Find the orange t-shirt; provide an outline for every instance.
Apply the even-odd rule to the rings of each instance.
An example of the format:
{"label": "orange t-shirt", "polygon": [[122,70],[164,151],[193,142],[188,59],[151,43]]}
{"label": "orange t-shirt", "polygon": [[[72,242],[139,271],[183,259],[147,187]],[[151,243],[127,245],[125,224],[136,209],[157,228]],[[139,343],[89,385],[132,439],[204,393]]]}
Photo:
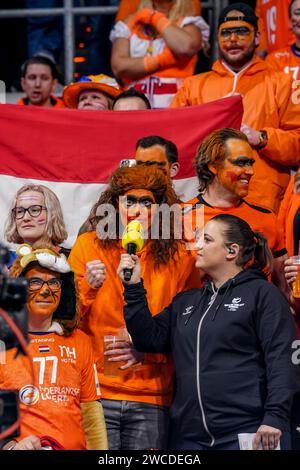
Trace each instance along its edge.
{"label": "orange t-shirt", "polygon": [[21,415],[21,434],[18,440],[22,439],[30,435],[48,435],[54,438],[68,450],[81,450],[86,449],[85,437],[82,425],[82,417],[80,403],[100,400],[100,389],[97,377],[90,340],[82,331],[76,330],[71,336],[65,337],[53,332],[45,333],[34,333],[29,335],[30,341],[28,348],[32,358],[35,375],[35,381],[33,382],[29,360],[27,356],[19,356],[15,359],[16,349],[12,349],[6,352],[6,364],[0,364],[0,389],[18,389]]}
{"label": "orange t-shirt", "polygon": [[290,23],[288,10],[289,8],[290,0],[257,0],[256,5],[256,14],[259,19],[259,30],[261,34],[260,49],[266,49],[268,52],[272,52],[284,47],[292,44],[295,40],[295,38],[290,29]]}
{"label": "orange t-shirt", "polygon": [[[51,95],[50,99],[51,103],[51,107],[56,108],[64,108],[66,107],[63,100],[53,95]],[[27,97],[22,97],[24,98],[20,98],[17,103],[19,105],[29,105],[29,101]]]}
{"label": "orange t-shirt", "polygon": [[268,55],[266,58],[266,62],[275,70],[288,74],[295,80],[300,79],[300,54],[295,47],[295,44],[281,49]]}
{"label": "orange t-shirt", "polygon": [[[119,8],[117,13],[116,20],[117,21],[122,21],[128,17],[130,15],[136,12],[138,9],[140,2],[140,0],[121,0]],[[201,14],[201,1],[199,0],[193,0],[195,11],[195,16],[197,16]]]}
{"label": "orange t-shirt", "polygon": [[278,224],[278,220],[274,213],[267,209],[249,203],[242,199],[238,206],[222,208],[220,207],[213,207],[206,202],[200,194],[198,196],[183,204],[183,214],[187,239],[193,241],[196,227],[200,234],[205,224],[213,217],[220,214],[229,214],[239,217],[244,220],[249,224],[253,231],[261,232],[266,238],[269,246],[275,258],[282,256],[286,253],[284,241],[284,236],[282,227]]}

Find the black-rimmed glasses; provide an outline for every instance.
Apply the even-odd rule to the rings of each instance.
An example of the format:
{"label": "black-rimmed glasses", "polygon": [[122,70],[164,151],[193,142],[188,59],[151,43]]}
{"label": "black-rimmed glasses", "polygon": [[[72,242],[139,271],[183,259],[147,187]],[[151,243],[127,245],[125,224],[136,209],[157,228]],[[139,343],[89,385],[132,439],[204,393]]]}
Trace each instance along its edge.
{"label": "black-rimmed glasses", "polygon": [[57,292],[57,291],[61,290],[62,282],[62,280],[57,278],[53,278],[48,280],[49,281],[45,281],[40,278],[30,278],[32,279],[28,279],[28,290],[32,292],[41,290],[44,284],[47,284],[48,288],[53,292]]}
{"label": "black-rimmed glasses", "polygon": [[16,206],[16,207],[12,209],[13,214],[16,220],[17,219],[22,219],[25,215],[26,212],[28,212],[31,217],[37,217],[41,214],[42,210],[46,210],[48,209],[44,206],[40,205],[33,205],[27,208],[21,207]]}

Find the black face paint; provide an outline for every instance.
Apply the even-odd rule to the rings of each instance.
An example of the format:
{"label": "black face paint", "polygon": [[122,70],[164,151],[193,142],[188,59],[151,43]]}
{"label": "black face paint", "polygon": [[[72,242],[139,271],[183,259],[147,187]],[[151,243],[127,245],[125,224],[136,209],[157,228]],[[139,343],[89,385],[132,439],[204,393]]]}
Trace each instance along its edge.
{"label": "black face paint", "polygon": [[233,159],[229,158],[230,163],[236,166],[243,167],[248,166],[252,167],[255,162],[255,159],[250,158],[241,156],[242,157],[240,157]]}
{"label": "black face paint", "polygon": [[146,196],[142,197],[139,198],[133,195],[127,195],[129,196],[125,196],[124,200],[122,201],[125,207],[129,208],[138,204],[148,209],[151,208],[152,205],[155,204],[155,201],[150,198]]}
{"label": "black face paint", "polygon": [[137,165],[144,165],[149,166],[156,165],[161,167],[165,167],[167,164],[167,162],[161,162],[149,160],[147,161],[143,161],[137,160]]}

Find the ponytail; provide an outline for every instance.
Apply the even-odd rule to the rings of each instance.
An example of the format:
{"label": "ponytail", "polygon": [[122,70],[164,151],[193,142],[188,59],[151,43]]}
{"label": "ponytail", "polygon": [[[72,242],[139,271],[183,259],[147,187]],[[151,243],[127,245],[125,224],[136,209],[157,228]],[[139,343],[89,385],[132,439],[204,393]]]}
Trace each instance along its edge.
{"label": "ponytail", "polygon": [[211,219],[222,223],[224,228],[223,234],[226,241],[225,240],[226,247],[236,243],[239,247],[239,254],[236,260],[237,265],[243,268],[253,267],[262,271],[266,274],[269,274],[272,268],[272,261],[273,257],[268,245],[266,238],[259,232],[254,232],[246,221],[238,217],[227,214],[219,214]]}
{"label": "ponytail", "polygon": [[273,260],[273,256],[268,245],[266,238],[259,232],[253,232],[255,243],[254,254],[253,256],[254,260],[250,265],[264,272],[269,274],[272,269]]}

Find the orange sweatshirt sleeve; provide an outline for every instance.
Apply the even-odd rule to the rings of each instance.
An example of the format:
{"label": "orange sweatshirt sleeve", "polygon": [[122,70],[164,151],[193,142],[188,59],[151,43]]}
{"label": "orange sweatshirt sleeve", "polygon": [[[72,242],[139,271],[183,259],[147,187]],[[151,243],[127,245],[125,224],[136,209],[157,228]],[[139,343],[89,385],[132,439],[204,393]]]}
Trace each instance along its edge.
{"label": "orange sweatshirt sleeve", "polygon": [[284,234],[284,239],[286,244],[286,222],[287,216],[290,206],[290,201],[293,193],[294,183],[294,176],[292,176],[288,186],[287,187],[284,197],[281,203],[279,212],[278,217],[278,221],[279,225],[283,228]]}
{"label": "orange sweatshirt sleeve", "polygon": [[268,54],[265,60],[268,65],[274,70],[279,71],[283,71],[283,67],[281,65],[281,60],[276,57],[276,53],[270,53],[272,54]]}
{"label": "orange sweatshirt sleeve", "polygon": [[84,315],[91,305],[95,299],[98,291],[98,289],[92,288],[88,283],[85,278],[86,267],[86,263],[93,260],[98,259],[97,253],[94,252],[93,248],[90,243],[84,243],[86,233],[78,237],[73,247],[69,256],[68,261],[72,269],[75,273],[75,278],[78,285],[79,296],[81,307],[81,314]]}
{"label": "orange sweatshirt sleeve", "polygon": [[[182,85],[174,97],[170,105],[171,109],[172,108],[186,107],[201,103],[200,93],[197,93],[194,86],[198,86],[199,90],[201,88],[200,79],[197,75],[198,85],[196,85],[190,80],[194,77],[189,77],[185,79]],[[193,103],[192,97],[192,92],[195,99]]]}
{"label": "orange sweatshirt sleeve", "polygon": [[83,332],[79,331],[80,338],[79,339],[77,348],[80,352],[81,357],[83,362],[81,376],[82,380],[82,384],[80,394],[80,402],[86,402],[95,401],[101,399],[101,395],[100,388],[97,371],[93,355],[92,346],[90,338],[85,334]]}
{"label": "orange sweatshirt sleeve", "polygon": [[274,89],[275,99],[278,112],[278,118],[279,122],[274,122],[274,127],[265,127],[262,129],[268,132],[268,143],[263,149],[259,151],[260,156],[288,166],[299,165],[300,161],[300,103],[297,103],[293,96],[292,79],[287,75],[283,73],[274,73],[272,75],[272,82]]}

